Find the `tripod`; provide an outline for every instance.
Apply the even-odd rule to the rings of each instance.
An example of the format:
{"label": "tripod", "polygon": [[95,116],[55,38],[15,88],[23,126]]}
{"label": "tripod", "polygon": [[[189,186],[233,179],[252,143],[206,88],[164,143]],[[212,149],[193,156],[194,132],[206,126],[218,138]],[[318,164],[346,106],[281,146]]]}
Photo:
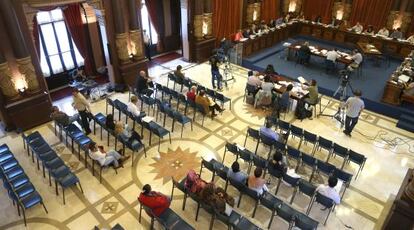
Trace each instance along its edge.
{"label": "tripod", "polygon": [[339,99],[340,101],[340,105],[338,106],[338,110],[334,115],[328,114],[324,114],[325,109],[327,108],[332,101],[332,98],[330,99],[321,112],[318,116],[323,116],[332,117],[339,121],[341,124],[341,129],[344,125],[345,117],[345,111],[341,111],[343,110],[343,103],[344,105],[346,97],[348,96],[347,91],[348,87],[353,93],[353,89],[348,77],[344,75],[342,79],[341,78],[341,83],[336,90],[333,95],[333,99],[334,98],[338,95],[340,95]]}
{"label": "tripod", "polygon": [[227,82],[230,81],[234,81],[235,83],[235,78],[234,78],[232,69],[231,64],[229,60],[229,58],[226,54],[224,62],[224,77],[223,82],[224,82],[227,89],[228,85]]}

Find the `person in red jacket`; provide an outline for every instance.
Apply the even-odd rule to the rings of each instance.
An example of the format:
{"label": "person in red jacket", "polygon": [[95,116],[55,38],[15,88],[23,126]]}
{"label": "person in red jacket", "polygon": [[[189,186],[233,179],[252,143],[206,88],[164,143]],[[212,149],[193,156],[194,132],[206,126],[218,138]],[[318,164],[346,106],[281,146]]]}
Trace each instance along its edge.
{"label": "person in red jacket", "polygon": [[[171,201],[167,196],[159,192],[156,192],[151,190],[151,185],[147,184],[143,186],[143,191],[138,198],[139,202],[143,205],[149,207],[152,211],[155,216],[160,216],[165,210],[169,208]],[[150,212],[147,214],[151,216]]]}

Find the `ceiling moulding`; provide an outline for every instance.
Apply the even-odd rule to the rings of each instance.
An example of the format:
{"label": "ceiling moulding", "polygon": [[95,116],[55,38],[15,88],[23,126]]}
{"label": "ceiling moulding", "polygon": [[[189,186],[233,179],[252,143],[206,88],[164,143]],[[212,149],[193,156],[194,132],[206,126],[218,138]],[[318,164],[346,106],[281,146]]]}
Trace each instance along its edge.
{"label": "ceiling moulding", "polygon": [[36,8],[37,7],[53,6],[60,5],[65,5],[73,3],[81,2],[85,2],[85,0],[24,0],[24,2],[25,2],[32,7]]}

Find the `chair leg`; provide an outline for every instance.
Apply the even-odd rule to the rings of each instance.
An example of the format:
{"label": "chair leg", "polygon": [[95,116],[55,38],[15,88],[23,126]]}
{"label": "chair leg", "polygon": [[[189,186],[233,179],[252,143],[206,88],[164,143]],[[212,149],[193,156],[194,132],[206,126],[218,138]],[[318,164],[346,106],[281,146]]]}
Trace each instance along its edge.
{"label": "chair leg", "polygon": [[241,201],[242,197],[242,193],[240,193],[240,196],[238,201],[237,208],[239,208]]}
{"label": "chair leg", "polygon": [[329,217],[332,210],[332,208],[330,208],[324,222],[324,226],[325,226]]}
{"label": "chair leg", "polygon": [[297,187],[296,189],[295,187],[294,192],[292,195],[291,199],[289,203],[292,205],[292,204],[297,193]]}
{"label": "chair leg", "polygon": [[197,207],[195,221],[198,221],[198,217],[200,208],[200,203],[197,203]]}
{"label": "chair leg", "polygon": [[81,185],[80,180],[78,183],[81,191],[83,195],[83,192],[84,194],[83,189]]}
{"label": "chair leg", "polygon": [[252,218],[256,217],[255,216],[258,205],[258,202],[260,201],[256,200],[255,206],[253,211]]}
{"label": "chair leg", "polygon": [[63,203],[65,206],[65,189],[62,187]]}
{"label": "chair leg", "polygon": [[281,179],[279,179],[278,184],[275,191],[275,197],[277,194],[281,183]]}
{"label": "chair leg", "polygon": [[311,200],[311,202],[306,212],[306,215],[310,215],[309,214],[314,203],[315,198],[313,197]]}
{"label": "chair leg", "polygon": [[273,210],[271,216],[268,226],[269,230],[270,228],[275,215],[275,210]]}

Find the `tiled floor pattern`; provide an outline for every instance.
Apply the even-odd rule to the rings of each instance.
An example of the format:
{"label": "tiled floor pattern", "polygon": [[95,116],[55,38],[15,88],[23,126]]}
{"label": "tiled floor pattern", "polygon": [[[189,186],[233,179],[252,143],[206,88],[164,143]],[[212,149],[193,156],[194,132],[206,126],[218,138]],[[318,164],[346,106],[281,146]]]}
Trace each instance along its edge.
{"label": "tiled floor pattern", "polygon": [[[76,187],[66,193],[66,205],[63,205],[61,196],[57,197],[54,192],[54,187],[49,187],[48,181],[25,154],[20,136],[11,133],[0,139],[0,143],[7,143],[11,148],[45,201],[49,214],[45,213],[41,207],[36,207],[27,211],[28,219],[28,229],[91,229],[96,225],[100,227],[107,228],[119,223],[127,229],[148,229],[149,217],[144,213],[142,223],[138,223],[139,207],[137,197],[143,185],[149,182],[155,190],[170,194],[172,186],[171,176],[181,179],[190,168],[199,169],[201,158],[208,160],[214,158],[221,161],[226,141],[243,145],[247,126],[259,128],[268,112],[253,108],[243,102],[243,97],[247,71],[240,67],[233,66],[233,74],[236,80],[230,83],[223,93],[232,99],[232,109],[227,106],[224,113],[213,120],[207,118],[201,127],[201,117],[197,115],[192,132],[188,124],[181,139],[179,125],[172,134],[172,144],[166,139],[161,141],[160,151],[157,151],[158,139],[154,137],[151,146],[147,146],[147,158],[141,154],[135,158],[135,163],[132,168],[130,161],[116,173],[111,169],[104,170],[102,184],[91,174],[91,165],[87,167],[54,135],[52,122],[36,128],[57,151],[65,162],[69,164],[81,180],[84,191],[83,195]],[[301,121],[295,120],[292,113],[288,114],[285,120],[314,133],[323,136],[366,155],[368,159],[364,170],[357,180],[353,180],[342,201],[331,216],[326,226],[320,225],[320,229],[345,229],[344,224],[351,226],[355,229],[379,229],[407,169],[414,166],[413,155],[408,153],[408,146],[389,146],[380,138],[371,140],[364,136],[373,137],[381,130],[387,133],[381,138],[390,139],[397,137],[407,140],[413,140],[414,134],[395,128],[396,120],[365,110],[351,138],[346,137],[341,131],[337,122],[327,117]],[[202,210],[198,221],[194,221],[196,205],[189,198],[185,211],[181,209],[183,194],[176,189],[171,207],[197,229],[207,229],[211,216]],[[2,187],[0,191],[0,229],[23,229],[23,222]],[[195,66],[186,65],[186,75],[208,87],[210,83],[209,65],[205,63]],[[160,66],[150,71],[158,82],[167,83],[165,73],[181,62],[173,61],[165,66]],[[266,229],[270,217],[270,211],[260,206],[253,222]],[[245,196],[239,209],[245,216],[251,216],[253,201]],[[310,199],[302,195],[298,195],[293,205],[298,210],[305,211]],[[55,103],[69,114],[75,113],[70,105],[71,99],[61,99]],[[292,189],[282,185],[278,197],[285,201],[289,201],[292,194]],[[96,135],[91,135],[92,139],[110,149],[114,148],[113,137],[110,146],[106,146],[106,133],[101,141],[99,127]],[[322,223],[326,213],[315,206],[310,215]],[[270,229],[287,229],[287,223],[276,217]],[[100,101],[92,104],[93,113],[105,112],[105,101]],[[338,105],[337,101],[333,101],[325,108],[325,113],[334,114]],[[127,103],[127,93],[110,96]],[[310,173],[307,169],[299,168],[298,173],[306,179]],[[356,174],[357,165],[346,165],[345,170]],[[235,157],[228,154],[225,159],[225,164],[230,166]],[[220,221],[215,221],[214,229],[227,229]],[[260,145],[258,154],[265,156],[269,150]],[[251,140],[247,140],[247,148],[254,150],[256,144]],[[202,177],[209,181],[212,174],[203,170]],[[228,192],[235,197],[239,196],[238,192],[230,186]],[[312,145],[302,145],[301,150],[308,153],[311,149]],[[318,159],[326,159],[326,152],[316,152]],[[339,167],[342,163],[338,157],[330,161]],[[149,132],[144,131],[144,143],[148,145]],[[298,141],[290,138],[289,144],[298,147]],[[171,120],[167,118],[166,127],[171,130]],[[222,180],[216,179],[216,183],[220,186],[225,185]],[[272,193],[276,185],[274,180],[270,186]],[[326,178],[318,177],[315,181],[324,182]],[[322,101],[323,107],[329,102],[325,97]],[[248,167],[241,162],[243,171]],[[294,166],[294,162],[289,163]]]}

